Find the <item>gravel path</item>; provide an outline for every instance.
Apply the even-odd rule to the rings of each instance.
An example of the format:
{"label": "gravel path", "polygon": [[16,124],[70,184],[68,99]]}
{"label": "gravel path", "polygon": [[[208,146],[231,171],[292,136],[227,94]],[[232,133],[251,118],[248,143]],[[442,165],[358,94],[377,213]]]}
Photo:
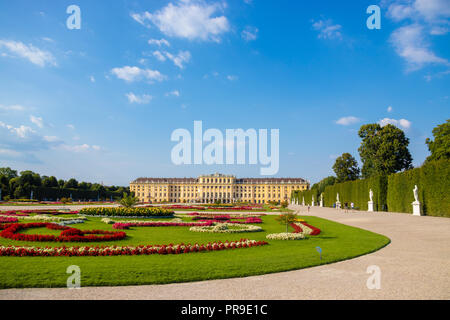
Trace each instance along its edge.
{"label": "gravel path", "polygon": [[[450,299],[450,219],[433,217],[416,217],[408,214],[355,212],[347,213],[333,209],[313,207],[309,214],[386,235],[393,241],[390,245],[372,254],[333,264],[295,271],[243,278],[218,280],[193,283],[124,287],[83,288],[79,290],[57,289],[16,289],[0,290],[0,299],[114,299],[118,300],[131,299],[165,299],[169,300],[200,299],[220,300],[241,299],[402,299]],[[370,265],[377,265],[381,270],[381,288],[371,290],[367,288],[366,282],[370,275],[366,271]],[[306,216],[306,209],[299,206],[292,207]]]}

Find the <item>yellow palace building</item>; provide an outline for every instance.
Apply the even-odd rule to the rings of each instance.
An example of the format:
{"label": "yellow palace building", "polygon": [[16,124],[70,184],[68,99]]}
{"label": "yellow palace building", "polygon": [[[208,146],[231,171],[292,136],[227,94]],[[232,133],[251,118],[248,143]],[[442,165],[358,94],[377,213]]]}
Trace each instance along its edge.
{"label": "yellow palace building", "polygon": [[232,203],[241,202],[258,204],[262,204],[275,201],[277,202],[290,201],[292,191],[297,190],[305,190],[309,189],[309,183],[305,180],[301,178],[241,178],[239,179],[232,175],[224,175],[216,173],[212,175],[203,175],[197,178],[139,178],[130,183],[130,189],[141,202],[154,203],[168,202],[171,203],[214,203],[218,201],[222,203]]}

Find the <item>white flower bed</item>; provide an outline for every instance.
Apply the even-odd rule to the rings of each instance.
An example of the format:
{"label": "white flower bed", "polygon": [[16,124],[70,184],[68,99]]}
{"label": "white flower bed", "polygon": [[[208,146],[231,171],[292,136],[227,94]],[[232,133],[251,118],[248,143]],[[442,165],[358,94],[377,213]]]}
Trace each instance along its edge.
{"label": "white flower bed", "polygon": [[[147,220],[148,221],[138,220],[115,220],[108,218],[105,218],[101,219],[101,222],[108,224],[122,223],[127,224],[132,223],[130,224],[141,223],[150,222]],[[151,221],[151,223],[169,223],[167,222],[176,223],[184,223],[184,221],[182,219],[178,218],[173,218],[175,219],[160,221]]]}
{"label": "white flower bed", "polygon": [[308,235],[310,235],[313,231],[314,230],[305,225],[301,223],[294,223],[297,225],[302,228],[303,232],[303,234]]}
{"label": "white flower bed", "polygon": [[272,240],[300,240],[305,239],[305,235],[302,233],[278,233],[276,234],[270,234],[266,236],[267,239]]}
{"label": "white flower bed", "polygon": [[83,221],[87,220],[87,218],[83,216],[77,216],[76,219],[72,218],[67,218],[55,216],[41,215],[38,215],[34,216],[14,216],[20,220],[30,220],[35,221],[54,222],[72,221],[75,220],[83,220]]}
{"label": "white flower bed", "polygon": [[73,220],[64,221],[57,223],[58,225],[63,226],[71,225],[76,224],[81,224],[85,222],[85,220],[77,219]]}
{"label": "white flower bed", "polygon": [[[219,223],[214,226],[190,227],[190,231],[196,232],[217,233],[241,233],[254,232],[258,232],[262,231],[262,228],[257,226],[249,225],[245,225],[226,223]],[[230,227],[234,227],[232,229],[228,228]]]}

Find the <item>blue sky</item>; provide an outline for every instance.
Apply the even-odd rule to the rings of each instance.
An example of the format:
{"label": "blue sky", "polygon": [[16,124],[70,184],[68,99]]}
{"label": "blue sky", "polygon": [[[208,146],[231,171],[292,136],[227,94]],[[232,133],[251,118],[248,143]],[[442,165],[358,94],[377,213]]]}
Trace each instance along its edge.
{"label": "blue sky", "polygon": [[[331,174],[335,157],[347,151],[357,157],[360,141],[356,131],[365,123],[392,123],[404,129],[408,137],[415,165],[420,165],[429,154],[425,142],[434,127],[449,118],[450,68],[450,0],[374,1],[265,1],[259,0],[199,1],[99,1],[29,1],[0,2],[0,166],[9,166],[19,170],[30,169],[43,174],[109,184],[125,185],[139,176],[189,177],[217,171],[242,177],[258,177],[260,166],[174,166],[171,161],[171,151],[175,144],[169,140],[174,129],[185,128],[192,132],[194,120],[201,120],[205,129],[280,129],[280,169],[277,176],[305,177],[313,182]],[[369,30],[366,25],[368,5],[377,4],[381,9],[381,30]],[[81,8],[81,30],[69,30],[66,25],[68,6],[74,4]]]}

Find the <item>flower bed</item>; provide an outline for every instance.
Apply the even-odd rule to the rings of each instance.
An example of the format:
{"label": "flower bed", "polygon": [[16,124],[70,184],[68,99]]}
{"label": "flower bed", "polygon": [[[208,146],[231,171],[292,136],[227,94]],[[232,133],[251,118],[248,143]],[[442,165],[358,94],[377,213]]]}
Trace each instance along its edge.
{"label": "flower bed", "polygon": [[133,247],[119,247],[115,246],[109,247],[65,247],[55,247],[51,248],[0,246],[0,256],[9,256],[22,257],[33,256],[31,257],[42,256],[50,257],[61,256],[69,257],[78,256],[101,256],[142,255],[148,255],[159,254],[163,255],[174,254],[183,254],[197,252],[204,252],[228,250],[256,247],[269,244],[264,241],[241,239],[240,241],[228,242],[215,242],[204,245],[195,244],[159,245],[153,245]]}
{"label": "flower bed", "polygon": [[[234,219],[247,218],[256,218],[265,216],[267,215],[263,213],[259,214],[246,214],[240,213],[236,214],[232,213],[234,214],[224,215],[219,215],[222,216],[226,216]],[[194,213],[189,213],[186,215],[193,216],[210,217],[214,217],[218,216],[217,214],[213,213],[204,213],[192,212]]]}
{"label": "flower bed", "polygon": [[[89,242],[112,241],[122,240],[126,237],[126,233],[110,231],[98,230],[86,231],[50,223],[37,223],[21,224],[17,223],[4,227],[4,231],[0,232],[0,236],[9,239],[20,241],[56,242]],[[31,228],[47,228],[51,230],[62,230],[61,234],[59,236],[49,235],[40,235],[20,234],[19,231]]]}
{"label": "flower bed", "polygon": [[86,208],[82,209],[79,213],[83,215],[105,217],[103,216],[112,217],[134,217],[138,218],[143,217],[172,217],[174,214],[174,212],[169,210],[153,207],[143,208],[129,208],[120,207],[116,208]]}
{"label": "flower bed", "polygon": [[[74,220],[74,218],[69,218],[53,216],[41,215],[36,215],[34,216],[18,216],[17,218],[21,220],[43,221],[46,222],[61,222]],[[87,218],[82,216],[78,216],[76,220],[87,220]]]}
{"label": "flower bed", "polygon": [[24,214],[28,214],[47,215],[51,215],[55,216],[60,215],[72,215],[79,214],[79,211],[67,211],[49,210],[21,210],[20,213]]}
{"label": "flower bed", "polygon": [[305,222],[301,222],[301,223],[303,226],[305,230],[305,226],[307,230],[309,227],[310,231],[308,231],[308,234],[312,236],[318,235],[322,232],[321,231],[320,229],[308,224]]}
{"label": "flower bed", "polygon": [[[250,225],[241,225],[226,223],[220,223],[213,226],[205,226],[199,227],[201,226],[190,227],[190,231],[196,232],[217,233],[239,233],[254,232],[258,232],[263,231],[261,227]],[[229,228],[232,227],[232,229]]]}
{"label": "flower bed", "polygon": [[17,223],[18,221],[19,220],[15,217],[0,217],[0,224],[9,223]]}
{"label": "flower bed", "polygon": [[0,211],[0,216],[12,216],[16,217],[17,215],[17,217],[24,216],[29,216],[29,214],[17,213],[17,211],[6,211],[4,212]]}
{"label": "flower bed", "polygon": [[278,233],[276,234],[270,234],[266,236],[267,239],[272,240],[301,240],[305,238],[305,235],[302,233]]}
{"label": "flower bed", "polygon": [[118,229],[123,230],[128,229],[131,227],[183,227],[204,226],[211,226],[213,223],[210,221],[203,223],[189,223],[167,222],[145,222],[127,223],[123,223],[119,222],[112,225],[113,229]]}

